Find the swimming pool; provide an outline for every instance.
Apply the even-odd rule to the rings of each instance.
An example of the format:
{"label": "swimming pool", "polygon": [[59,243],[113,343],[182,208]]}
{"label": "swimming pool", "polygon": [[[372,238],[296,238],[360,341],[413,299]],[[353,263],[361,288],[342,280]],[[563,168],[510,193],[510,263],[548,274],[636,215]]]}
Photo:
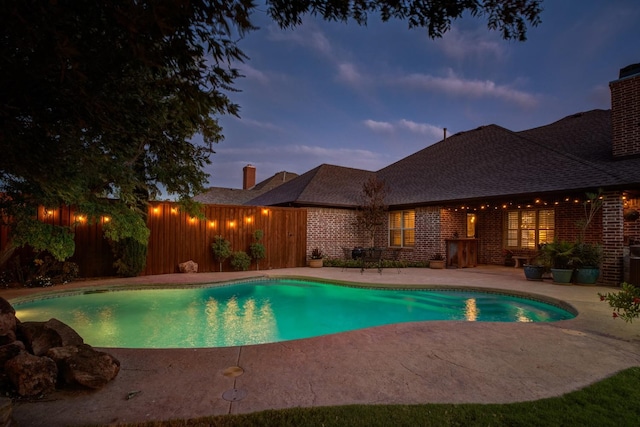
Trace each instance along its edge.
{"label": "swimming pool", "polygon": [[449,320],[456,321],[519,322],[548,322],[573,318],[574,314],[560,307],[532,299],[496,293],[461,290],[408,290],[363,288],[292,279],[265,279],[231,284],[174,288],[122,290],[91,290],[55,295],[49,298],[13,303],[19,321],[44,321],[55,318],[74,328],[88,344],[99,347],[146,348],[191,348],[236,346],[293,340],[401,322]]}

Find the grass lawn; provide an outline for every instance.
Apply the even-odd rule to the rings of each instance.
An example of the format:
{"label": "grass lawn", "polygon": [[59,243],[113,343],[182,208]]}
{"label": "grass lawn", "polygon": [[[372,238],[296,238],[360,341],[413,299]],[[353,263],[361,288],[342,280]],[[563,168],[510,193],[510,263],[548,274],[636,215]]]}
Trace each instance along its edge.
{"label": "grass lawn", "polygon": [[506,404],[434,404],[412,405],[360,405],[272,410],[243,415],[216,416],[196,419],[128,424],[127,427],[239,426],[375,426],[536,426],[640,426],[640,367],[633,367],[581,390],[558,397],[529,402]]}

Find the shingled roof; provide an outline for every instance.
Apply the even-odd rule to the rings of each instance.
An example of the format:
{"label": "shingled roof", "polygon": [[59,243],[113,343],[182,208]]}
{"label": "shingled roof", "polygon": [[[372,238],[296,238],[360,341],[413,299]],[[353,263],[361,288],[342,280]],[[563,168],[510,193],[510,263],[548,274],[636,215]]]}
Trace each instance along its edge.
{"label": "shingled roof", "polygon": [[211,187],[205,192],[194,197],[193,200],[203,203],[210,204],[219,204],[240,205],[244,204],[250,200],[281,185],[299,176],[295,173],[282,171],[248,189],[237,189],[217,187]]}
{"label": "shingled roof", "polygon": [[362,186],[370,177],[375,176],[374,172],[326,164],[323,164],[301,175],[297,178],[273,190],[251,200],[245,204],[262,206],[269,205],[287,206],[291,205],[302,206],[326,206],[343,207],[354,206],[356,200],[362,192]]}
{"label": "shingled roof", "polygon": [[598,187],[614,187],[640,183],[640,159],[614,160],[611,153],[611,126],[610,111],[595,110],[567,117],[549,125],[521,132],[513,132],[495,125],[486,126],[470,131],[460,133],[422,150],[379,171],[376,175],[389,185],[389,205],[417,204],[498,197],[532,195],[541,193],[592,190]]}
{"label": "shingled roof", "polygon": [[356,206],[364,182],[373,175],[386,182],[388,190],[386,203],[392,207],[413,206],[510,197],[534,197],[546,193],[579,192],[592,191],[596,188],[619,189],[637,188],[640,183],[640,158],[614,160],[612,156],[611,137],[611,110],[593,110],[570,116],[548,125],[520,132],[514,132],[496,125],[490,125],[459,133],[428,147],[376,172],[372,172],[324,164],[277,188],[247,202],[252,205],[339,206]]}

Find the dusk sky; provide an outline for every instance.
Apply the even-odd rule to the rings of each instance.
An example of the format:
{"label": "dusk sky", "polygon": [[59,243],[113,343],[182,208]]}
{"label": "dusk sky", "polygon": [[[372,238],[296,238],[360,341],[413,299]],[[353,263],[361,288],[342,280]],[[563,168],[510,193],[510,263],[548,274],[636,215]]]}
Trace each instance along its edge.
{"label": "dusk sky", "polygon": [[543,2],[542,24],[529,30],[527,42],[504,41],[497,32],[488,31],[484,18],[466,17],[454,23],[452,29],[441,39],[431,40],[424,29],[409,30],[405,21],[382,23],[372,15],[366,28],[353,23],[327,23],[318,18],[306,17],[303,25],[293,30],[281,30],[260,11],[255,16],[255,23],[262,28],[247,35],[238,45],[251,58],[237,67],[246,76],[235,83],[242,92],[229,94],[240,107],[241,118],[221,117],[225,140],[215,146],[211,164],[205,169],[210,175],[209,186],[242,188],[242,167],[248,164],[256,166],[258,183],[280,171],[303,173],[323,163],[376,171],[442,139],[444,127],[448,135],[490,124],[496,124],[514,131],[545,125],[577,112],[610,108],[609,82],[616,79],[620,68],[640,61],[640,2],[636,0],[548,0]]}

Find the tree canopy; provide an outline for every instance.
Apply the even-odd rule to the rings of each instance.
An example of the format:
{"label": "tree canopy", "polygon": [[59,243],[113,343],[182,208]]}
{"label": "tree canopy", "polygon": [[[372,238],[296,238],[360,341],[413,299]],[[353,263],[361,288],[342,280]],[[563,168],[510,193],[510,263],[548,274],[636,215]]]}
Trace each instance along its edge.
{"label": "tree canopy", "polygon": [[[147,235],[143,214],[145,202],[157,196],[159,186],[185,200],[204,189],[208,176],[202,171],[213,151],[213,144],[223,140],[223,132],[216,118],[224,114],[238,115],[239,107],[232,100],[234,81],[241,76],[233,64],[247,60],[239,46],[245,33],[256,29],[250,19],[258,7],[252,0],[103,0],[80,5],[74,0],[1,2],[0,8],[0,207],[3,220],[13,227],[14,245],[28,244],[53,253],[59,260],[73,255],[73,234],[54,225],[34,224],[36,207],[70,205],[91,218],[108,215],[113,219],[106,231],[111,239],[133,238],[145,244]],[[365,0],[333,1],[325,0],[266,0],[268,15],[283,29],[298,26],[305,15],[317,15],[326,20],[353,21],[363,26],[371,15],[384,21],[391,19],[407,20],[409,27],[425,27],[430,37],[439,37],[450,28],[451,22],[467,14],[486,17],[488,28],[501,31],[503,38],[525,40],[527,26],[540,23],[541,0],[443,0],[439,1]],[[191,138],[202,134],[202,144]]]}

